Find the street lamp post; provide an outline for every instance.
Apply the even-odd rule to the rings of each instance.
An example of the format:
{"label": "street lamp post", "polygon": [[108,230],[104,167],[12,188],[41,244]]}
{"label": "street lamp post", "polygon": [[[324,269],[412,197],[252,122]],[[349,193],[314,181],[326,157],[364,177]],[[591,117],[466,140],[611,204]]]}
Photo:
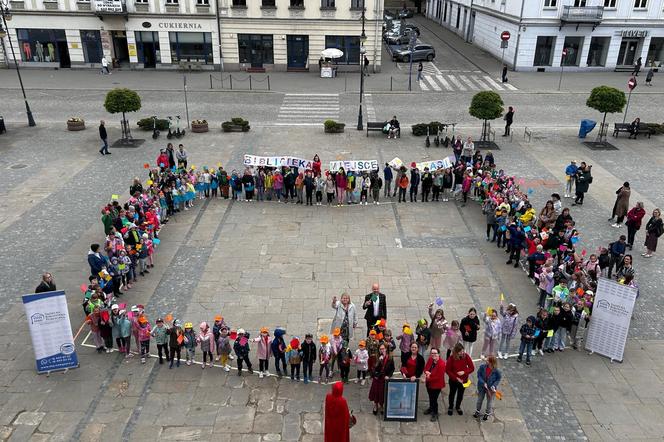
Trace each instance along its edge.
{"label": "street lamp post", "polygon": [[2,0],[0,7],[0,13],[2,16],[2,25],[0,31],[4,30],[6,33],[14,62],[26,108],[29,126],[32,127],[36,125],[30,107],[28,103],[23,84],[18,63],[16,59],[10,32],[7,23],[7,19],[11,20],[11,12],[7,5],[9,0]]}
{"label": "street lamp post", "polygon": [[357,130],[363,130],[363,119],[362,110],[364,87],[364,57],[366,53],[366,48],[364,47],[364,43],[367,39],[365,31],[365,4],[364,0],[363,0],[362,5],[362,13],[361,17],[362,25],[362,32],[360,38],[360,58],[359,62],[361,78],[360,79],[359,106]]}

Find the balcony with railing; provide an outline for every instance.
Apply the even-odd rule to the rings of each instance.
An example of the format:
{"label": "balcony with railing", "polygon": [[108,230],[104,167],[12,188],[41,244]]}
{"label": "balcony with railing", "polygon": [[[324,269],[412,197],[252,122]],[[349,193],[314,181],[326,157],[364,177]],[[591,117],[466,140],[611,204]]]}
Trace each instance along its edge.
{"label": "balcony with railing", "polygon": [[576,24],[577,30],[580,24],[589,24],[593,25],[593,31],[596,26],[600,24],[603,18],[604,6],[586,6],[578,7],[565,5],[561,14],[561,23],[560,28],[566,24]]}

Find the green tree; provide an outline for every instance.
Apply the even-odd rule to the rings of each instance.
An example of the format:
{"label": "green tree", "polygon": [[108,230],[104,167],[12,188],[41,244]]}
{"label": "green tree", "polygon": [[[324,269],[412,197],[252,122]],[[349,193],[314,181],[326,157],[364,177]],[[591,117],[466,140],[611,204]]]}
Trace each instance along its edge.
{"label": "green tree", "polygon": [[122,127],[122,139],[125,140],[130,137],[129,125],[126,119],[126,112],[134,112],[141,109],[141,100],[139,95],[135,91],[125,88],[115,88],[107,93],[104,104],[106,111],[112,114],[118,113],[122,113],[122,119],[121,123]]}
{"label": "green tree", "polygon": [[600,131],[600,136],[603,140],[605,133],[604,129],[607,113],[613,113],[622,112],[626,102],[626,98],[624,93],[618,89],[604,85],[593,88],[589,97],[586,102],[587,106],[600,112],[603,113],[603,119]]}
{"label": "green tree", "polygon": [[488,120],[493,120],[502,116],[503,112],[503,101],[498,93],[491,91],[483,91],[474,95],[469,110],[470,115],[476,118],[483,120],[483,124],[481,141],[486,141],[488,138],[489,125],[487,124]]}

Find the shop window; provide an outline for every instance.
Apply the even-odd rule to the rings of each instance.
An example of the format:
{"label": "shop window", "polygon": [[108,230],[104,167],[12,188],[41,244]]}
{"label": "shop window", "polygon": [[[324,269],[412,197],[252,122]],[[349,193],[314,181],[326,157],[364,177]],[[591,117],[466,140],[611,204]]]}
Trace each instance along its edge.
{"label": "shop window", "polygon": [[664,37],[653,37],[651,39],[646,62],[646,67],[661,67],[664,62]]}
{"label": "shop window", "polygon": [[581,50],[583,46],[583,37],[566,37],[564,43],[564,47],[567,51],[567,55],[562,57],[561,63],[565,66],[579,66],[580,60],[580,56]]}
{"label": "shop window", "polygon": [[82,47],[84,55],[85,62],[90,63],[100,63],[103,53],[101,42],[100,31],[96,30],[84,30],[80,31]]}
{"label": "shop window", "polygon": [[170,32],[169,36],[172,61],[200,61],[209,64],[213,62],[212,47],[211,33],[195,32]]}
{"label": "shop window", "polygon": [[66,39],[64,30],[48,29],[17,29],[18,42],[22,61],[27,62],[59,62],[58,42],[66,42]]}
{"label": "shop window", "polygon": [[335,48],[340,49],[344,53],[343,57],[333,60],[338,64],[359,64],[360,52],[360,38],[353,36],[325,36],[325,48]]}
{"label": "shop window", "polygon": [[321,8],[326,9],[331,9],[335,8],[335,0],[321,0]]}
{"label": "shop window", "polygon": [[594,66],[606,66],[606,61],[607,55],[611,39],[610,37],[593,37],[591,40],[587,58],[587,66],[591,67]]}
{"label": "shop window", "polygon": [[157,63],[161,63],[160,49],[160,45],[158,36],[158,32],[144,31],[137,31],[135,34],[136,40],[137,56],[139,63],[143,63],[147,67],[155,67]]}
{"label": "shop window", "polygon": [[532,66],[552,66],[553,50],[555,46],[556,38],[555,36],[538,36],[536,44],[534,61]]}
{"label": "shop window", "polygon": [[304,0],[290,0],[290,7],[293,8],[304,8]]}
{"label": "shop window", "polygon": [[635,0],[634,4],[634,8],[637,9],[646,9],[647,7],[647,0]]}
{"label": "shop window", "polygon": [[574,0],[574,2],[573,6],[576,7],[586,7],[586,0]]}
{"label": "shop window", "polygon": [[263,64],[273,64],[273,35],[249,34],[238,34],[238,39],[239,59],[240,63]]}
{"label": "shop window", "polygon": [[544,7],[547,8],[553,8],[557,7],[557,0],[544,0]]}
{"label": "shop window", "polygon": [[610,8],[615,9],[616,7],[616,0],[604,0],[604,7],[606,8]]}

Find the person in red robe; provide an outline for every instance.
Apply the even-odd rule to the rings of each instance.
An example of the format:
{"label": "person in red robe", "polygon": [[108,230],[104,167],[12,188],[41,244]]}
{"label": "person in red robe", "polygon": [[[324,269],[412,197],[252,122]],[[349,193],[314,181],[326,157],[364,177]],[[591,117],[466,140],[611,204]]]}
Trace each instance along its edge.
{"label": "person in red robe", "polygon": [[350,442],[350,414],[347,402],[343,395],[343,382],[337,382],[332,385],[331,392],[327,394],[325,401],[324,420],[325,427],[324,430],[324,442]]}

